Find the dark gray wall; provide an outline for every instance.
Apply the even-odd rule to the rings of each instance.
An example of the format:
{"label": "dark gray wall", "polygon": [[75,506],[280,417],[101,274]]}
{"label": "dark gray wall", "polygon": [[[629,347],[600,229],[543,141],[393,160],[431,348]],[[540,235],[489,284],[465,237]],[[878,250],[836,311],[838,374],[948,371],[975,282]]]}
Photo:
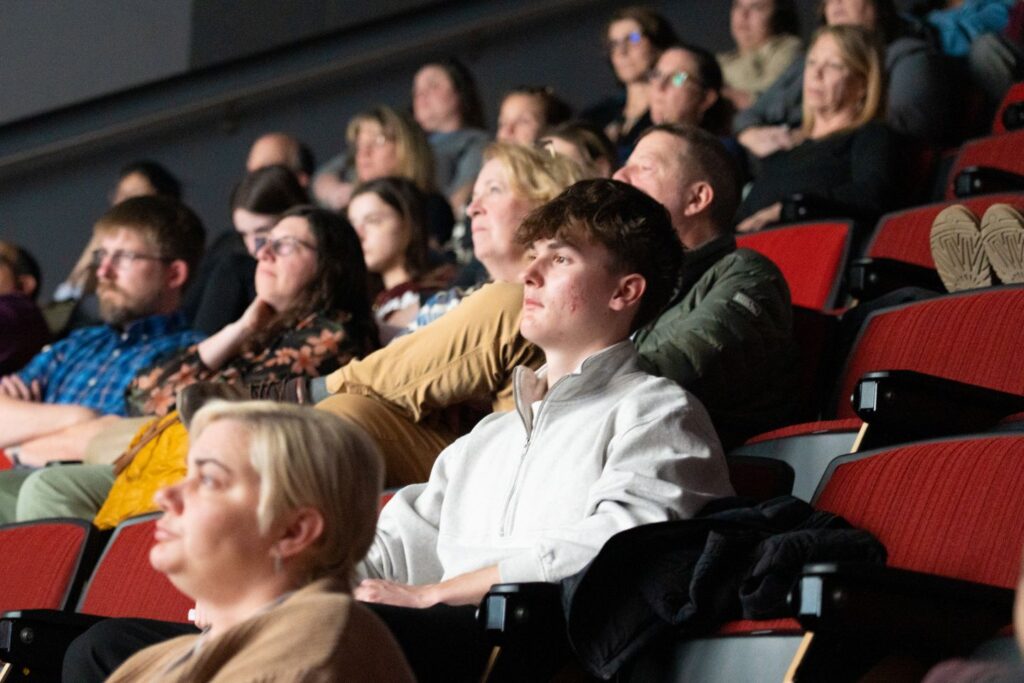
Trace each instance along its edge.
{"label": "dark gray wall", "polygon": [[[605,17],[622,2],[594,0],[480,0],[466,3],[449,2],[339,32],[283,50],[225,64],[19,124],[0,127],[0,237],[24,244],[42,260],[48,292],[72,265],[105,201],[119,167],[132,160],[152,157],[183,178],[187,201],[198,211],[212,234],[228,228],[227,196],[240,177],[247,149],[253,138],[268,130],[292,131],[306,141],[322,160],[339,151],[346,119],[376,101],[406,106],[411,78],[419,63],[434,55],[456,53],[472,67],[479,80],[491,122],[502,91],[518,83],[549,83],[579,108],[617,90],[602,53],[600,38]],[[671,19],[683,38],[717,51],[728,46],[728,0],[675,0],[649,3]],[[217,35],[193,29],[193,38],[203,35],[202,63],[237,58],[239,42],[221,21],[226,49],[219,53],[210,41]],[[214,7],[289,7],[293,4],[262,1],[254,3],[196,3],[192,19]],[[106,82],[123,89],[142,77],[121,63]],[[75,89],[54,70],[46,72],[53,81],[33,84],[57,95]],[[179,28],[184,3],[161,0],[158,20],[178,9],[177,24],[167,17],[164,27]],[[288,26],[287,36],[300,30],[285,17],[264,15],[261,24]],[[101,29],[88,29],[79,35],[96,41],[105,34]],[[150,3],[135,0],[124,4],[140,11]],[[17,33],[2,20],[9,17],[6,4],[0,18],[6,32]],[[92,68],[100,71],[111,63],[98,57]],[[133,62],[135,53],[123,52],[121,62]],[[25,3],[25,13],[46,3]],[[68,20],[65,38],[74,37]]]}

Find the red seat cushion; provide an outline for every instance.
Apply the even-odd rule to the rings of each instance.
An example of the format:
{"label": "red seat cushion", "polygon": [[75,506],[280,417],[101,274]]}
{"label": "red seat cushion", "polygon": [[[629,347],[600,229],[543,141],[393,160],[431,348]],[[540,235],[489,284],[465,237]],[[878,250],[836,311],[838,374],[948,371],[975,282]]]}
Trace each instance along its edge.
{"label": "red seat cushion", "polygon": [[1020,154],[1024,146],[1024,130],[1020,130],[973,140],[964,143],[949,174],[946,192],[946,199],[957,199],[954,191],[955,179],[962,170],[973,166],[988,167],[1004,170],[1019,174],[1024,174],[1024,154]]}
{"label": "red seat cushion", "polygon": [[714,634],[719,636],[742,635],[752,635],[764,632],[771,632],[775,634],[782,634],[789,633],[798,634],[804,632],[797,619],[787,618],[786,619],[764,620],[738,620],[726,623]]}
{"label": "red seat cushion", "polygon": [[1020,551],[1024,541],[1024,438],[1016,434],[976,439],[915,444],[838,465],[815,504],[817,508],[843,516],[847,521],[874,534],[888,549],[890,566],[1010,588],[1016,585],[1020,568]]}
{"label": "red seat cushion", "polygon": [[832,306],[838,279],[844,266],[849,230],[849,225],[844,222],[831,222],[788,226],[767,230],[737,237],[738,246],[757,251],[771,260],[779,267],[789,287],[793,305],[819,310]]}
{"label": "red seat cushion", "polygon": [[0,528],[0,576],[3,582],[3,589],[0,593],[0,612],[21,609],[60,609],[77,569],[79,556],[88,533],[86,526],[62,523],[37,522],[33,524]]}
{"label": "red seat cushion", "polygon": [[882,311],[872,316],[849,359],[843,377],[836,414],[840,418],[856,417],[848,400],[857,381],[867,372],[881,370],[913,370],[1016,394],[1024,393],[1024,287],[1005,287],[978,291],[968,294],[937,298]]}
{"label": "red seat cushion", "polygon": [[1006,133],[1007,130],[1003,122],[1003,113],[1011,104],[1024,101],[1024,83],[1015,83],[1006,93],[993,121],[992,132],[996,134]]}
{"label": "red seat cushion", "polygon": [[162,573],[156,571],[149,563],[149,551],[154,542],[153,536],[156,519],[119,526],[91,580],[79,611],[91,614],[115,617],[137,617],[182,622],[187,621],[188,612],[195,602],[179,592]]}
{"label": "red seat cushion", "polygon": [[811,422],[788,426],[754,436],[747,441],[747,445],[778,439],[823,433],[845,431],[858,431],[863,423],[858,417],[845,419]]}
{"label": "red seat cushion", "polygon": [[982,196],[955,201],[937,203],[888,214],[881,219],[866,253],[869,258],[886,258],[934,270],[935,266],[930,249],[930,233],[932,224],[940,211],[954,203],[963,204],[980,218],[988,207],[995,203],[1008,203],[1020,209],[1024,208],[1024,193],[1002,193]]}

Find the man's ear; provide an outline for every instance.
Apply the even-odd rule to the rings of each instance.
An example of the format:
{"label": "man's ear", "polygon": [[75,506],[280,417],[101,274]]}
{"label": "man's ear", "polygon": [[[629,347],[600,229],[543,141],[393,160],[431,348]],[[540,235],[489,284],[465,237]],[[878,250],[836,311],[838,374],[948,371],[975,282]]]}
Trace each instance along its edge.
{"label": "man's ear", "polygon": [[32,274],[24,274],[17,276],[17,290],[30,297],[34,296],[38,287],[38,281]]}
{"label": "man's ear", "polygon": [[182,288],[188,280],[189,274],[189,266],[184,260],[176,259],[167,264],[166,275],[166,284],[168,288],[173,289]]}
{"label": "man's ear", "polygon": [[609,304],[609,308],[614,311],[622,311],[634,306],[638,306],[641,299],[646,289],[646,281],[644,277],[637,273],[631,273],[620,278],[618,286],[613,294]]}
{"label": "man's ear", "polygon": [[695,216],[707,210],[714,200],[714,190],[708,181],[698,181],[691,184],[686,191],[687,195],[684,207],[684,216]]}
{"label": "man's ear", "polygon": [[316,543],[322,535],[324,530],[324,519],[322,514],[318,509],[311,507],[304,507],[291,512],[274,547],[278,555],[284,560],[298,555]]}
{"label": "man's ear", "polygon": [[719,100],[720,94],[716,91],[709,89],[707,89],[699,107],[699,110],[702,118],[705,113]]}

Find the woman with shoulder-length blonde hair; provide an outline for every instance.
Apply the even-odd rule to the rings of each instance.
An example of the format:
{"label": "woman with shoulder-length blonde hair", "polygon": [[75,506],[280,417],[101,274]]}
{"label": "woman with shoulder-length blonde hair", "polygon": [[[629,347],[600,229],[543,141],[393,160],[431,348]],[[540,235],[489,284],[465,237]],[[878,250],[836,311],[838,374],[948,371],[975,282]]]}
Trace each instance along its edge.
{"label": "woman with shoulder-length blonde hair", "polygon": [[792,148],[778,151],[762,160],[761,169],[739,210],[737,230],[741,232],[755,231],[777,222],[829,217],[849,218],[855,220],[855,242],[861,230],[873,226],[879,215],[893,208],[899,186],[896,138],[883,121],[885,106],[881,47],[872,34],[862,27],[853,25],[829,25],[816,32],[806,59],[803,80],[803,141]]}
{"label": "woman with shoulder-length blonde hair", "polygon": [[384,624],[350,597],[353,569],[372,543],[383,476],[382,461],[375,445],[362,430],[326,412],[265,402],[217,402],[202,407],[192,420],[187,479],[159,491],[156,498],[165,515],[159,520],[149,561],[178,588],[201,604],[206,626],[202,634],[182,636],[138,652],[113,673],[108,681],[308,680],[412,681],[412,676],[400,650]]}
{"label": "woman with shoulder-length blonde hair", "polygon": [[346,129],[347,154],[340,157],[338,167],[332,161],[314,177],[313,188],[318,202],[336,211],[344,211],[350,201],[355,187],[359,184],[390,176],[403,177],[413,182],[426,197],[426,226],[430,247],[439,248],[449,240],[454,222],[454,216],[447,199],[437,191],[434,156],[423,130],[411,117],[385,105],[379,105],[353,116]]}

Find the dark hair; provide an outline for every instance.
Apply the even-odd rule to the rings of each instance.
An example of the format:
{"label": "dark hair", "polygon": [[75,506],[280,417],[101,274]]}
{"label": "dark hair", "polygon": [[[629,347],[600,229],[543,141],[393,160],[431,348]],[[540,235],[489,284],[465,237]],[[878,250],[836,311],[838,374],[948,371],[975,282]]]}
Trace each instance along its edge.
{"label": "dark hair", "polygon": [[453,57],[447,57],[442,59],[428,62],[422,65],[420,69],[430,66],[437,66],[443,70],[451,82],[458,99],[462,127],[485,129],[486,126],[482,103],[474,77],[468,68],[460,61]]}
{"label": "dark hair", "polygon": [[191,209],[176,199],[166,196],[152,195],[129,198],[113,206],[102,215],[95,225],[96,232],[126,229],[142,235],[164,258],[185,261],[188,266],[190,280],[202,254],[205,240],[205,230],[201,221]]}
{"label": "dark hair", "polygon": [[307,205],[295,207],[283,213],[279,221],[295,216],[305,219],[316,243],[316,271],[303,292],[298,297],[299,307],[287,312],[279,324],[271,325],[261,339],[272,339],[284,327],[290,327],[312,313],[347,312],[350,316],[348,327],[358,331],[360,336],[373,341],[371,348],[378,346],[377,327],[370,306],[370,293],[367,287],[367,264],[362,258],[362,249],[359,245],[359,239],[349,222],[334,212]]}
{"label": "dark hair", "polygon": [[118,177],[118,182],[133,174],[141,174],[154,189],[158,195],[169,197],[180,200],[182,195],[181,183],[169,170],[157,162],[149,160],[139,160],[130,163],[121,168]]}
{"label": "dark hair", "polygon": [[572,107],[557,95],[552,86],[541,86],[517,85],[506,92],[502,98],[502,102],[512,95],[523,95],[535,98],[539,101],[542,111],[543,126],[547,126],[559,124],[569,119],[572,115]]}
{"label": "dark hair", "polygon": [[701,82],[704,89],[716,92],[718,96],[714,104],[705,111],[701,119],[701,127],[717,135],[727,135],[731,133],[732,118],[735,113],[735,109],[728,98],[723,97],[721,93],[724,83],[724,77],[717,58],[704,48],[694,45],[680,42],[667,47],[666,51],[670,49],[680,49],[690,54],[697,63],[697,77]]}
{"label": "dark hair", "polygon": [[32,299],[37,299],[42,287],[42,274],[41,269],[37,261],[30,252],[23,247],[7,242],[0,241],[0,260],[7,262],[16,277],[28,275],[35,279],[36,287],[32,294]]}
{"label": "dark hair", "polygon": [[[875,32],[879,35],[885,46],[908,31],[907,25],[901,17],[895,4],[894,0],[869,0],[874,7],[876,18]],[[826,24],[825,11],[826,0],[822,0],[819,6],[819,21],[822,25]]]}
{"label": "dark hair", "polygon": [[574,145],[585,159],[596,169],[597,162],[602,159],[606,159],[613,172],[617,165],[617,153],[614,145],[604,132],[602,128],[586,120],[575,119],[544,129],[537,139],[548,137],[556,137],[567,141]]}
{"label": "dark hair", "polygon": [[409,233],[409,242],[404,255],[404,266],[412,279],[418,279],[426,272],[428,265],[428,249],[425,225],[426,221],[425,196],[412,181],[402,177],[385,177],[361,183],[353,191],[350,201],[363,194],[372,193],[397,212]]}
{"label": "dark hair", "polygon": [[601,245],[608,251],[611,271],[617,273],[638,273],[646,280],[646,288],[631,327],[634,331],[654,320],[669,302],[675,290],[682,263],[682,246],[665,207],[640,190],[620,181],[600,178],[578,181],[549,202],[532,211],[517,228],[516,238],[521,244],[528,245],[539,239],[557,239],[576,246],[586,243]]}
{"label": "dark hair", "polygon": [[309,203],[309,199],[305,189],[301,186],[292,170],[282,165],[272,165],[260,168],[246,175],[233,191],[231,197],[231,210],[243,209],[259,214],[278,215],[296,205]]}
{"label": "dark hair", "polygon": [[312,176],[316,168],[315,156],[310,147],[299,141],[297,150],[298,156],[298,166],[301,171],[308,176]]}
{"label": "dark hair", "polygon": [[715,194],[709,211],[711,219],[720,231],[726,231],[731,226],[741,198],[740,171],[736,161],[718,137],[703,129],[693,126],[678,124],[663,124],[650,127],[639,136],[638,141],[651,134],[660,131],[676,137],[687,144],[681,162],[684,167],[694,170],[696,179],[708,182]]}
{"label": "dark hair", "polygon": [[800,35],[800,29],[799,14],[793,0],[774,0],[773,10],[770,21],[770,29],[773,36],[788,34],[798,36]]}
{"label": "dark hair", "polygon": [[608,30],[613,23],[625,20],[634,20],[639,26],[642,34],[649,39],[656,52],[659,53],[672,44],[678,42],[678,38],[671,24],[666,18],[649,8],[642,6],[629,6],[615,11],[605,25],[604,30],[604,35],[606,39]]}

